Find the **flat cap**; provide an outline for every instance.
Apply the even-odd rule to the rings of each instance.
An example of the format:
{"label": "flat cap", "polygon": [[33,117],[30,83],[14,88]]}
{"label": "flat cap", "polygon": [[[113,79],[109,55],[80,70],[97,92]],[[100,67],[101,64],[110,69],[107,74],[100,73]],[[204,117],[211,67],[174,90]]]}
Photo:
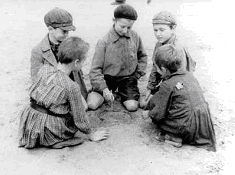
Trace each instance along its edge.
{"label": "flat cap", "polygon": [[71,30],[75,31],[76,29],[76,28],[73,24],[73,19],[71,14],[65,10],[61,9],[57,7],[48,12],[44,17],[44,21],[47,27],[50,26],[54,28],[61,28],[63,30],[71,31]]}
{"label": "flat cap", "polygon": [[166,11],[163,11],[159,13],[154,16],[152,22],[154,24],[164,24],[173,25],[177,25],[176,22],[175,18],[174,17],[170,12]]}
{"label": "flat cap", "polygon": [[123,18],[132,20],[136,20],[138,16],[136,11],[132,6],[125,4],[121,4],[123,5],[119,5],[115,10],[114,13],[114,17],[117,18]]}

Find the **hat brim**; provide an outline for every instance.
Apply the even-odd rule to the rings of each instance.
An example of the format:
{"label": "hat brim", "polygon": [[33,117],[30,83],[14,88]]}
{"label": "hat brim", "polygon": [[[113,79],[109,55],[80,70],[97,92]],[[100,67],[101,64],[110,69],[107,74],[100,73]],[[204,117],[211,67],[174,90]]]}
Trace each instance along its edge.
{"label": "hat brim", "polygon": [[153,19],[152,24],[160,24],[173,25],[177,25],[173,22],[171,22],[163,20],[154,20]]}
{"label": "hat brim", "polygon": [[73,25],[69,26],[59,27],[60,29],[68,31],[75,31],[76,29],[77,28]]}

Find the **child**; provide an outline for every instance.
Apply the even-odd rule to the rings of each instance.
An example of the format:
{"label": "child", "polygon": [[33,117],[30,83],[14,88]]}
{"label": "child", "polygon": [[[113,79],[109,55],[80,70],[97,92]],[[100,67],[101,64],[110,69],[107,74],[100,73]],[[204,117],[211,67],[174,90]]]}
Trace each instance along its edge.
{"label": "child", "polygon": [[[153,57],[155,56],[157,48],[158,48],[163,45],[168,44],[172,44],[183,50],[184,50],[184,55],[182,65],[183,63],[182,68],[187,70],[188,71],[193,72],[195,68],[196,63],[193,61],[187,49],[183,46],[181,44],[176,36],[175,32],[176,28],[176,21],[172,14],[166,11],[162,11],[154,16],[153,20],[152,20],[155,37],[156,37],[158,41],[155,46],[154,52],[153,53]],[[159,73],[157,71],[155,66],[153,65],[149,78],[148,84],[147,86],[147,90],[145,94],[145,98],[141,98],[140,105],[143,109],[146,105],[151,96],[158,90],[161,80]]]}
{"label": "child", "polygon": [[129,5],[124,4],[117,7],[114,12],[114,17],[113,21],[114,23],[110,31],[97,43],[94,56],[92,62],[92,66],[90,72],[90,80],[94,91],[87,102],[90,109],[96,109],[101,103],[99,103],[103,101],[103,96],[106,101],[113,101],[114,99],[113,93],[117,90],[121,97],[121,101],[128,111],[133,111],[137,110],[139,104],[138,101],[140,96],[138,86],[138,79],[145,74],[147,63],[147,56],[143,46],[142,41],[138,34],[131,29],[134,23],[137,18],[137,12],[133,7]]}
{"label": "child", "polygon": [[176,47],[172,45],[167,44],[156,49],[156,54],[153,61],[158,73],[159,73],[164,80],[161,84],[159,89],[150,100],[146,108],[148,110],[143,112],[143,118],[148,118],[149,116],[152,120],[162,132],[161,136],[157,139],[163,139],[179,147],[184,143],[194,145],[205,148],[209,150],[216,151],[215,142],[215,134],[208,104],[205,100],[199,84],[195,77],[189,72],[181,68],[182,66],[182,57],[184,57],[184,51],[181,49],[176,49]]}
{"label": "child", "polygon": [[[39,70],[43,65],[48,64],[53,66],[56,67],[58,63],[58,59],[57,55],[58,51],[58,48],[61,42],[67,37],[68,37],[70,31],[74,31],[77,29],[76,28],[73,24],[73,19],[70,13],[65,10],[59,8],[55,8],[51,10],[44,16],[44,21],[47,27],[49,32],[48,33],[44,38],[37,46],[32,49],[31,56],[31,75],[32,81],[34,81],[36,77]],[[88,94],[82,75],[83,74],[81,70],[77,71],[75,71],[71,72],[70,77],[70,78],[79,84],[82,95],[85,99],[87,98],[87,94]]]}
{"label": "child", "polygon": [[72,71],[79,71],[82,67],[82,65],[85,60],[89,45],[81,39],[77,37],[70,37],[62,41],[59,47],[58,58],[58,63],[57,67],[47,64],[41,67],[34,82],[29,90],[30,100],[30,105],[25,108],[21,114],[20,118],[19,135],[19,147],[32,148],[39,146],[44,146],[54,148],[60,148],[81,144],[84,140],[84,138],[75,138],[75,133],[80,131],[86,134],[91,141],[96,141],[106,139],[108,135],[106,131],[99,130],[97,131],[92,131],[82,102],[80,89],[78,84],[71,80],[69,76]]}

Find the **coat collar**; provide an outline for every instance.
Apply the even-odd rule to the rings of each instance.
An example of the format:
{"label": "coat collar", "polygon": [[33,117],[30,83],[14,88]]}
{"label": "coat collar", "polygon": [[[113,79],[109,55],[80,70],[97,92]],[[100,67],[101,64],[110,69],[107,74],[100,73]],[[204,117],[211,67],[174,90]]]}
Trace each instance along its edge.
{"label": "coat collar", "polygon": [[187,72],[184,70],[178,70],[178,71],[173,73],[167,77],[166,76],[165,80],[169,79],[174,76],[181,75],[185,75]]}
{"label": "coat collar", "polygon": [[57,61],[51,49],[51,47],[49,41],[49,34],[47,34],[45,38],[42,40],[41,45],[43,57],[45,59],[54,66],[57,66]]}
{"label": "coat collar", "polygon": [[112,42],[117,42],[115,41],[120,40],[118,39],[124,37],[129,39],[130,37],[130,33],[128,33],[124,36],[121,36],[115,31],[114,26],[110,29],[110,35],[111,33],[110,38]]}

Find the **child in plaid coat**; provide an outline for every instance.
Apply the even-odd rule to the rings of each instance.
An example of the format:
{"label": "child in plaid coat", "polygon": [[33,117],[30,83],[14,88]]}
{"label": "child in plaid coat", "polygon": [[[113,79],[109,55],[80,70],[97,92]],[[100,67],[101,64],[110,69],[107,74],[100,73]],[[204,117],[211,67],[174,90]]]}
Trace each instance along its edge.
{"label": "child in plaid coat", "polygon": [[[47,64],[41,67],[35,80],[29,90],[30,100],[30,104],[22,112],[20,117],[19,134],[19,147],[32,148],[39,146],[44,146],[54,148],[61,148],[80,144],[87,138],[94,141],[106,139],[108,135],[106,131],[102,130],[93,131],[87,118],[84,105],[82,101],[81,93],[79,85],[75,82],[71,80],[69,76],[72,71],[77,71],[81,69],[82,65],[85,60],[89,45],[81,39],[77,37],[71,37],[64,40],[59,46],[58,59],[58,63],[57,67]],[[84,137],[77,138],[76,135],[82,132]]]}

